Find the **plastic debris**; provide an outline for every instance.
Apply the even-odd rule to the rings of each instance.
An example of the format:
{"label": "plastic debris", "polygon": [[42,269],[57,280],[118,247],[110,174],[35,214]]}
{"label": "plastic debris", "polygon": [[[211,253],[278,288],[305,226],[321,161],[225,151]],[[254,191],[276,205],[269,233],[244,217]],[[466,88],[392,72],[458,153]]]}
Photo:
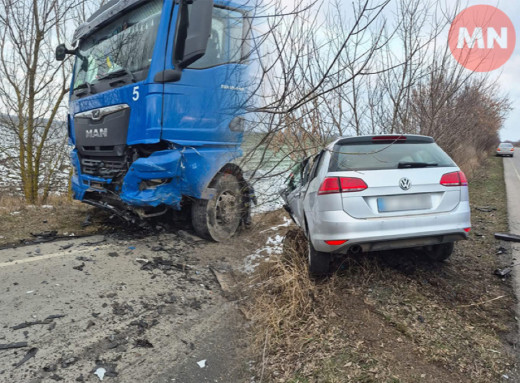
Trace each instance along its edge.
{"label": "plastic debris", "polygon": [[17,368],[19,367],[35,356],[38,350],[39,349],[34,347],[29,350],[21,361],[15,364],[15,368]]}
{"label": "plastic debris", "polygon": [[495,238],[501,240],[516,242],[520,242],[520,235],[516,235],[507,233],[495,233]]}
{"label": "plastic debris", "polygon": [[128,249],[130,250],[134,250],[137,248],[134,246],[129,246]]}
{"label": "plastic debris", "polygon": [[494,207],[474,207],[476,208],[474,209],[479,211],[488,213],[489,212],[495,211],[498,210]]}
{"label": "plastic debris", "polygon": [[18,343],[0,344],[0,350],[5,350],[10,349],[27,347],[29,343],[25,342],[16,342]]}
{"label": "plastic debris", "polygon": [[99,380],[102,381],[105,375],[106,371],[106,369],[102,367],[99,368],[93,373],[98,376]]}
{"label": "plastic debris", "polygon": [[502,269],[496,269],[494,273],[496,275],[500,277],[505,277],[509,276],[512,271],[512,268],[508,267],[506,267]]}
{"label": "plastic debris", "polygon": [[197,363],[200,368],[205,368],[206,366],[206,361],[205,359],[203,360],[197,362]]}

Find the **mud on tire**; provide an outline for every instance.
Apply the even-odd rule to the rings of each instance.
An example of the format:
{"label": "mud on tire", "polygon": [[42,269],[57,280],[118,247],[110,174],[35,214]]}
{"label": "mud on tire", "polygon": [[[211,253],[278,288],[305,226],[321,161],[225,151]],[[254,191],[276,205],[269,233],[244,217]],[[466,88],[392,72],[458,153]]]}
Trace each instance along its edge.
{"label": "mud on tire", "polygon": [[209,200],[195,200],[192,206],[192,223],[196,233],[200,236],[214,241],[219,242],[226,240],[233,236],[237,230],[240,224],[242,216],[242,196],[240,184],[236,176],[229,173],[219,173],[211,183],[209,187],[216,190],[215,196]]}

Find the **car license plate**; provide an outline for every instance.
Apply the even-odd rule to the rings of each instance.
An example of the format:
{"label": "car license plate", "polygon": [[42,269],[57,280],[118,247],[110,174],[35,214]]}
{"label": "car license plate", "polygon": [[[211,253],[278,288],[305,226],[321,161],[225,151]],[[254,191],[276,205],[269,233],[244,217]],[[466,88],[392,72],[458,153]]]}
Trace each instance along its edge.
{"label": "car license plate", "polygon": [[377,199],[378,211],[381,212],[390,212],[401,211],[420,210],[431,209],[432,205],[431,199],[430,195],[426,194],[417,194],[413,195],[405,195],[382,197]]}

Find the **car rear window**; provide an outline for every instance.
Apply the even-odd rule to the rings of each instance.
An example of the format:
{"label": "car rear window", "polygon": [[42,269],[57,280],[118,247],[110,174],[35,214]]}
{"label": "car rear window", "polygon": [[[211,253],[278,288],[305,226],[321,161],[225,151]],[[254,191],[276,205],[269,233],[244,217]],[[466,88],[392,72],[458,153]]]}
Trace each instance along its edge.
{"label": "car rear window", "polygon": [[502,143],[501,142],[500,147],[505,147],[510,148],[514,146],[510,143]]}
{"label": "car rear window", "polygon": [[329,166],[329,171],[371,170],[388,169],[393,169],[409,167],[425,167],[429,166],[442,167],[452,167],[456,166],[449,156],[435,143],[415,143],[395,142],[391,143],[387,142],[374,143],[370,142],[349,144],[345,142],[335,146]]}

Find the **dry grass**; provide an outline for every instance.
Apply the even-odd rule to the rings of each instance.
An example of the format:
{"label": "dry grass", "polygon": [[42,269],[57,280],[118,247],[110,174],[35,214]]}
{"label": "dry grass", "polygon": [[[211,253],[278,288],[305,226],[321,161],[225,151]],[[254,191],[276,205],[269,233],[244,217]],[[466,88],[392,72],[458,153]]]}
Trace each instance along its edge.
{"label": "dry grass", "polygon": [[[22,241],[30,241],[34,239],[33,234],[49,231],[56,231],[58,236],[74,234],[75,235],[83,235],[94,234],[106,229],[104,225],[107,215],[101,211],[79,202],[70,200],[66,195],[51,195],[44,205],[27,205],[22,197],[3,195],[0,198],[0,246],[16,245]],[[81,225],[89,215],[91,224],[87,226]]]}
{"label": "dry grass", "polygon": [[444,264],[432,265],[417,251],[388,252],[348,258],[335,276],[327,280],[313,281],[308,278],[303,237],[295,231],[289,231],[283,255],[263,265],[253,279],[251,293],[255,297],[250,307],[250,315],[254,322],[252,334],[258,360],[258,374],[263,382],[489,382],[499,381],[504,373],[513,379],[515,359],[511,344],[516,344],[516,327],[513,310],[515,301],[510,282],[493,276],[493,269],[511,261],[497,257],[496,250],[501,244],[493,239],[492,232],[507,229],[502,161],[490,157],[474,181],[470,180],[472,206],[496,206],[497,212],[486,213],[473,211],[473,220],[476,233],[467,241],[459,243],[452,258]]}

